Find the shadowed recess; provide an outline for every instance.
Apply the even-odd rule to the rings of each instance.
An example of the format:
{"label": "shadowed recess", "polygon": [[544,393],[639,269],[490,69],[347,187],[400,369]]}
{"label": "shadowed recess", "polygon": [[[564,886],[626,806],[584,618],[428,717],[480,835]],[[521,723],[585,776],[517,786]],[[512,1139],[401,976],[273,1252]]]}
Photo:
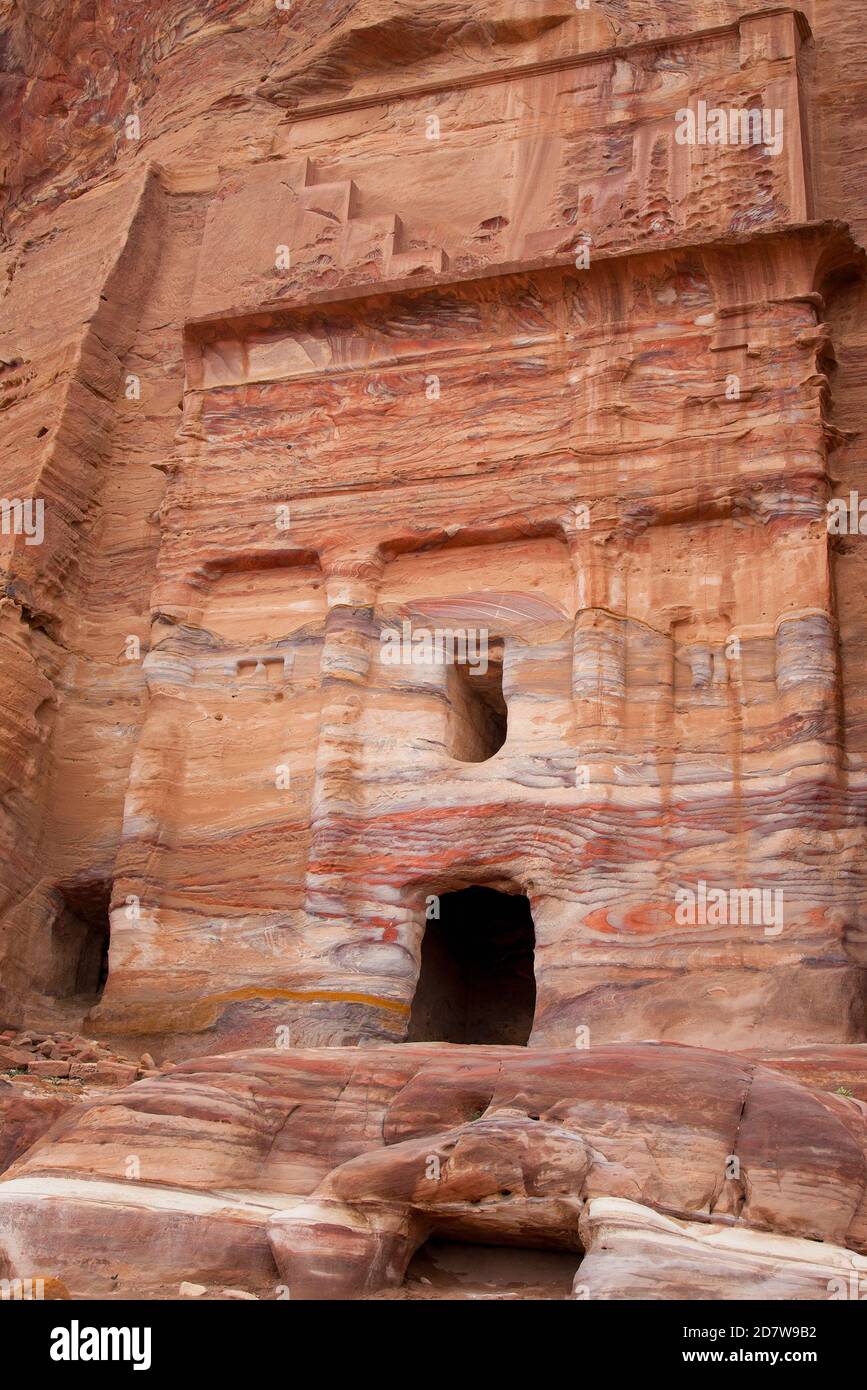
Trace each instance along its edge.
{"label": "shadowed recess", "polygon": [[476,886],[442,895],[439,901],[440,918],[426,923],[422,947],[419,979],[412,1007],[407,1040],[486,1044],[527,1045],[535,1010],[534,928],[527,896],[501,893],[488,888]]}
{"label": "shadowed recess", "polygon": [[502,647],[502,643],[487,658],[484,665],[457,662],[447,668],[447,688],[449,703],[447,730],[447,751],[451,757],[464,762],[481,762],[490,759],[505,744],[507,733],[507,708],[503,692],[503,670]]}
{"label": "shadowed recess", "polygon": [[533,1300],[569,1300],[580,1260],[578,1253],[517,1247],[463,1243],[431,1238],[417,1250],[407,1269],[402,1292],[419,1297],[452,1299],[456,1296],[486,1299]]}
{"label": "shadowed recess", "polygon": [[52,926],[52,975],[47,992],[59,998],[74,998],[91,1003],[97,1002],[102,995],[108,975],[110,882],[102,880],[86,880],[59,886],[63,906]]}

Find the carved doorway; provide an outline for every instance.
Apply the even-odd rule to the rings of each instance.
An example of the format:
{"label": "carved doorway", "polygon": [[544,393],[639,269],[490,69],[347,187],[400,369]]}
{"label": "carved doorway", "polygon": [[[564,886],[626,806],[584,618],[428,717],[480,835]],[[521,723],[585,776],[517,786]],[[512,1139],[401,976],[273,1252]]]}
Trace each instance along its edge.
{"label": "carved doorway", "polygon": [[536,996],[534,966],[535,935],[529,900],[523,895],[502,893],[486,887],[475,886],[442,895],[439,900],[439,918],[425,922],[420,971],[407,1036],[407,1041],[441,1041],[468,1044],[526,1045],[532,1027]]}

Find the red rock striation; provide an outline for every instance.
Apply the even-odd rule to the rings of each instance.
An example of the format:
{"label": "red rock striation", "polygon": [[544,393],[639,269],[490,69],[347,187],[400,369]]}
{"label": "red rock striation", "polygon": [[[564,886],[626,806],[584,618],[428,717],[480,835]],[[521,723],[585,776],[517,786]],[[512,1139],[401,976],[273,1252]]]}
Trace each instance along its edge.
{"label": "red rock striation", "polygon": [[[412,1044],[371,1048],[259,1050],[190,1061],[78,1111],[9,1170],[0,1186],[0,1249],[28,1252],[12,1272],[22,1278],[49,1266],[77,1296],[179,1296],[184,1281],[211,1290],[231,1287],[263,1297],[366,1298],[399,1288],[412,1255],[431,1240],[569,1252],[576,1277],[588,1227],[625,1209],[637,1242],[654,1236],[653,1213],[664,1215],[663,1237],[683,1239],[686,1260],[694,1237],[703,1265],[720,1240],[734,1266],[745,1260],[758,1284],[767,1258],[786,1273],[790,1250],[796,1297],[804,1261],[821,1268],[867,1270],[867,1112],[858,1100],[813,1090],[752,1060],[665,1044],[605,1046],[579,1051]],[[777,1297],[784,1281],[755,1296]],[[724,1261],[716,1276],[723,1287],[728,1277]]]}
{"label": "red rock striation", "polygon": [[75,1297],[456,1297],[822,1298],[834,1281],[867,1278],[865,839],[867,721],[859,437],[866,404],[864,30],[856,0],[780,5],[670,0],[350,0],[282,9],[234,0],[146,0],[121,20],[114,4],[37,1],[0,15],[3,189],[0,258],[0,1114],[0,1277],[57,1279]]}

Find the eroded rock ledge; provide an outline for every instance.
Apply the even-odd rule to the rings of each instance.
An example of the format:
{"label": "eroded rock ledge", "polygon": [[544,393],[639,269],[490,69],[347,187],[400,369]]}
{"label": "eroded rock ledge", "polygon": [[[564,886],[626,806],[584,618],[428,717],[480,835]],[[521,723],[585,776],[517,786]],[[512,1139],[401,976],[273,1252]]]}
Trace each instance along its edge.
{"label": "eroded rock ledge", "polygon": [[76,1296],[179,1297],[183,1283],[208,1291],[239,1290],[261,1297],[346,1298],[425,1295],[406,1268],[429,1241],[568,1253],[578,1296],[601,1297],[735,1297],[745,1277],[754,1297],[829,1297],[828,1279],[864,1270],[867,1251],[867,1110],[862,1101],[810,1088],[751,1059],[677,1045],[614,1045],[585,1052],[413,1044],[397,1047],[252,1051],[188,1062],[67,1114],[0,1181],[0,1246],[9,1278],[51,1273]]}

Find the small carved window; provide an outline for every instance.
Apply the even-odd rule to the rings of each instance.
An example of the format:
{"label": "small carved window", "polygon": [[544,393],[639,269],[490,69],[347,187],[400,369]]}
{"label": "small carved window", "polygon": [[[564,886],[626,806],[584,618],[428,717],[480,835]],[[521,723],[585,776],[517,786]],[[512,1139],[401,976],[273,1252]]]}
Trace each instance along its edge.
{"label": "small carved window", "polygon": [[504,744],[507,736],[508,712],[503,690],[503,647],[502,642],[490,645],[485,657],[472,662],[459,662],[448,666],[446,685],[449,707],[446,737],[448,754],[457,760],[465,762],[483,762],[493,757]]}

